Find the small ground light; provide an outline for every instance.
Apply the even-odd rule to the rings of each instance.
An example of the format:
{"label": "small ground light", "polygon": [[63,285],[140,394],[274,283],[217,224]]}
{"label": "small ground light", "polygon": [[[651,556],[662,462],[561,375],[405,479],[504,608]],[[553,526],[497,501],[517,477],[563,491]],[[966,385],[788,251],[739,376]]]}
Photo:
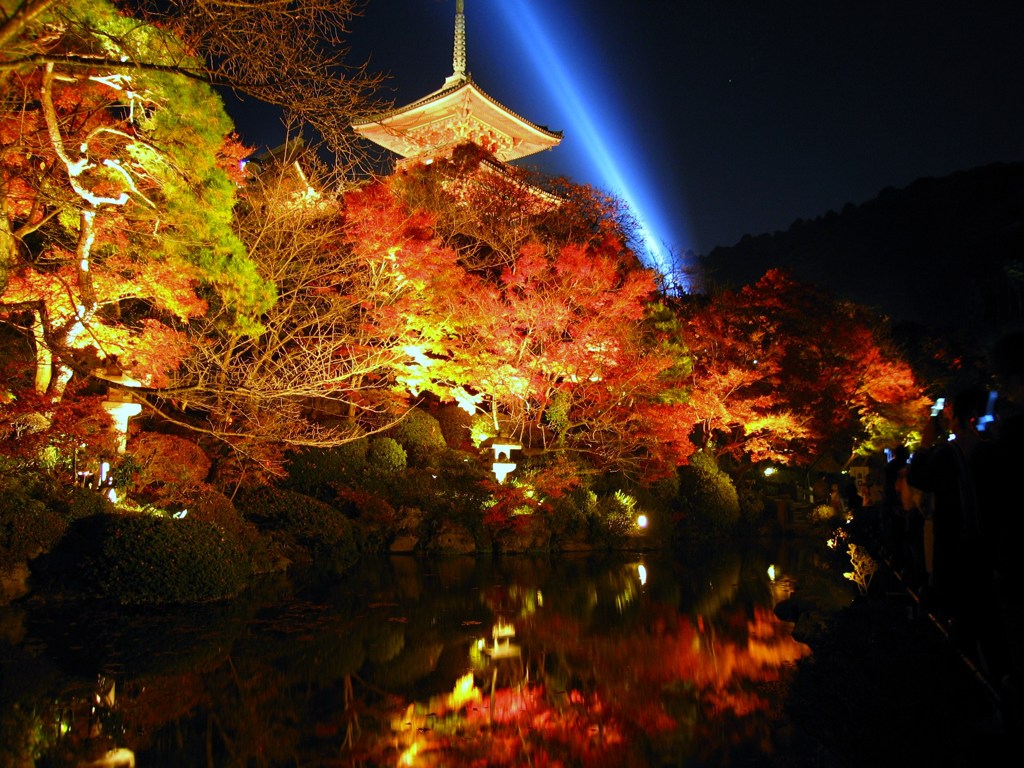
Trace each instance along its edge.
{"label": "small ground light", "polygon": [[768,568],[767,572],[770,580],[775,582],[776,576],[776,569],[773,563]]}
{"label": "small ground light", "polygon": [[646,528],[648,524],[648,519],[646,515],[641,514],[637,518],[636,522],[638,527],[642,529]]}
{"label": "small ground light", "polygon": [[777,468],[772,467],[765,468],[763,473],[765,477],[769,477],[777,473]]}

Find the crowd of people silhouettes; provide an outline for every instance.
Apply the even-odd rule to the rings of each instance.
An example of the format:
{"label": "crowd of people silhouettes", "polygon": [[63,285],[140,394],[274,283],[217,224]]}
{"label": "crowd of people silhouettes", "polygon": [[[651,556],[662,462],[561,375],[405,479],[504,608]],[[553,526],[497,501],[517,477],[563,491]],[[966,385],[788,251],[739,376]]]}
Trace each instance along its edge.
{"label": "crowd of people silhouettes", "polygon": [[1002,719],[1009,732],[1024,733],[1021,692],[1024,687],[1024,629],[1021,598],[1024,593],[1024,570],[1017,555],[1024,541],[1024,514],[1019,483],[1024,466],[1024,331],[1005,334],[991,349],[991,387],[969,387],[938,403],[923,429],[920,447],[911,454],[902,445],[895,450],[886,468],[884,503],[879,522],[882,543],[891,563],[945,629],[962,654],[981,670],[1000,697]]}

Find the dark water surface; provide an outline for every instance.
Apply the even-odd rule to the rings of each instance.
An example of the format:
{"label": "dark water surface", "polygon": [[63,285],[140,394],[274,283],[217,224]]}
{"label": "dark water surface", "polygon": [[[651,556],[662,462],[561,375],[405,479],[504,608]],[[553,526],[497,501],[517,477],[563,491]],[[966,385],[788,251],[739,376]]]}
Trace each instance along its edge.
{"label": "dark water surface", "polygon": [[771,612],[799,576],[800,564],[775,547],[751,547],[748,551],[671,557],[659,554],[423,559],[404,557],[367,559],[342,576],[308,574],[268,579],[231,604],[145,613],[18,605],[0,610],[0,766],[116,765],[117,757],[140,766],[550,766],[747,765],[771,753],[787,677],[795,660],[809,652]]}

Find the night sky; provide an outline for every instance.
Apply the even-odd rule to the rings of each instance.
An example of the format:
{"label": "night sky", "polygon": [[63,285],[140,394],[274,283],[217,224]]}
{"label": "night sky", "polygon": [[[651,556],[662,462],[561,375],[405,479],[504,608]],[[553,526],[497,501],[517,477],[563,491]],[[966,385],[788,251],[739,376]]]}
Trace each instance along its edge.
{"label": "night sky", "polygon": [[[842,0],[466,0],[468,68],[479,87],[527,119],[566,134],[561,146],[519,162],[602,188],[629,201],[656,241],[676,252],[708,253],[714,246],[735,244],[743,235],[786,229],[791,222],[871,199],[886,186],[903,187],[920,177],[940,176],[994,162],[1024,161],[1024,3],[1019,0]],[[386,96],[402,106],[439,88],[451,69],[455,0],[369,0],[364,15],[352,24],[353,57],[393,76]],[[239,131],[251,143],[274,142],[267,125],[242,124]]]}

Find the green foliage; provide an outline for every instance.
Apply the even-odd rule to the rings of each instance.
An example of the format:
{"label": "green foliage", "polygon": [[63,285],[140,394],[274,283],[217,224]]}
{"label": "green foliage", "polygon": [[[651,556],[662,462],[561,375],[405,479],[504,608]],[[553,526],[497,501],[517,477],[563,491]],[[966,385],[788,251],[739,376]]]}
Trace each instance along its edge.
{"label": "green foliage", "polygon": [[422,409],[412,408],[396,426],[388,430],[387,435],[399,443],[406,451],[409,466],[430,466],[435,463],[439,455],[447,446],[441,427],[437,419]]}
{"label": "green foliage", "polygon": [[636,498],[618,489],[613,493],[598,497],[594,506],[594,533],[599,542],[613,546],[617,543],[636,530],[636,520],[638,513]]}
{"label": "green foliage", "polygon": [[572,540],[581,538],[589,539],[592,520],[596,519],[598,504],[598,496],[588,488],[578,487],[549,502],[550,512],[549,519],[552,532],[557,539]]}
{"label": "green foliage", "polygon": [[471,436],[473,417],[460,407],[452,405],[440,407],[434,414],[437,420],[446,444],[451,448],[463,450],[469,450],[472,446]]}
{"label": "green foliage", "polygon": [[239,593],[250,573],[248,560],[234,539],[217,526],[194,518],[178,520],[161,515],[138,513],[130,514],[96,515],[76,521],[46,564],[46,581],[59,586],[72,595],[113,600],[124,605],[142,605],[198,603],[224,599]]}
{"label": "green foliage", "polygon": [[41,499],[36,496],[37,489],[30,484],[18,483],[15,478],[5,478],[0,484],[0,571],[9,570],[19,563],[28,561],[57,541],[62,536],[67,525],[66,518],[52,509]]}
{"label": "green foliage", "polygon": [[375,477],[386,477],[402,471],[407,467],[407,454],[405,449],[394,439],[390,437],[378,437],[370,441],[367,453],[367,460],[368,472]]}
{"label": "green foliage", "polygon": [[719,536],[730,532],[739,520],[740,506],[737,491],[729,475],[720,470],[713,454],[703,449],[693,454],[688,465],[680,468],[680,505],[683,517],[683,533],[689,537]]}
{"label": "green foliage", "polygon": [[0,570],[9,570],[20,562],[25,562],[50,549],[60,540],[72,520],[109,511],[113,508],[108,500],[94,490],[74,486],[70,487],[57,485],[46,475],[23,474],[0,477]]}
{"label": "green foliage", "polygon": [[331,489],[333,485],[355,487],[360,484],[367,470],[370,439],[361,438],[332,448],[309,448],[296,451],[289,455],[287,470],[288,474],[285,484],[288,488],[324,501],[333,501],[334,495]]}
{"label": "green foliage", "polygon": [[569,414],[571,403],[568,393],[562,392],[557,392],[552,398],[545,412],[545,419],[551,430],[557,434],[563,434],[569,425]]}
{"label": "green foliage", "polygon": [[107,497],[93,489],[79,486],[58,486],[50,487],[49,503],[64,512],[69,521],[100,514],[109,514],[113,512],[114,507]]}
{"label": "green foliage", "polygon": [[224,532],[235,541],[250,561],[252,570],[256,573],[270,571],[271,564],[266,542],[260,535],[255,525],[243,518],[229,498],[211,486],[203,485],[192,490],[178,499],[179,505],[188,512],[186,517],[215,526]]}
{"label": "green foliage", "polygon": [[[688,379],[693,370],[693,359],[682,337],[681,321],[678,315],[673,309],[661,302],[652,302],[646,308],[644,324],[647,343],[660,353],[668,356],[675,362],[661,373],[659,377],[668,382],[677,383]],[[686,403],[689,397],[687,388],[666,386],[659,393],[659,400],[664,403]]]}
{"label": "green foliage", "polygon": [[349,565],[355,560],[357,552],[352,525],[342,512],[326,503],[290,490],[270,487],[259,487],[242,492],[236,503],[246,519],[254,523],[258,528],[272,532],[278,541],[293,552],[298,548],[307,551],[312,559],[331,562],[343,566]]}

